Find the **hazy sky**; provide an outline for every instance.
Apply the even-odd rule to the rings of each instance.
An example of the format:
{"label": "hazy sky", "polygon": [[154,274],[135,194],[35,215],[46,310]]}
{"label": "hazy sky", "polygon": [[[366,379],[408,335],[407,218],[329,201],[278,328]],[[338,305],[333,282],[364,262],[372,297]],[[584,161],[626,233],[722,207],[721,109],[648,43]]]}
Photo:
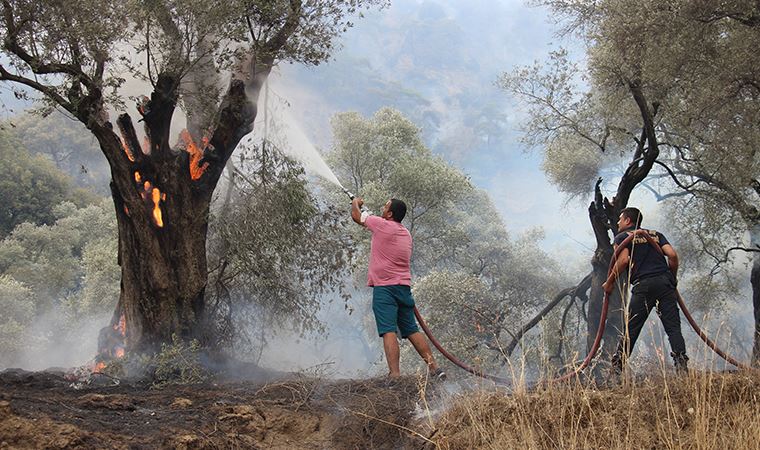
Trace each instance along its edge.
{"label": "hazy sky", "polygon": [[[293,115],[305,125],[306,133],[320,147],[329,147],[329,117],[336,112],[355,109],[368,117],[382,105],[400,109],[422,128],[427,144],[469,175],[475,184],[489,192],[511,233],[519,233],[534,227],[542,227],[547,235],[542,247],[560,256],[573,259],[579,264],[590,257],[595,241],[586,215],[591,196],[570,202],[550,184],[542,172],[540,151],[528,149],[519,142],[523,112],[517,102],[494,84],[501,73],[546,58],[551,50],[565,46],[577,60],[584,57],[580,43],[555,36],[556,26],[546,9],[528,6],[521,0],[496,2],[483,0],[467,1],[456,0],[416,1],[397,1],[388,9],[369,13],[342,37],[343,48],[327,63],[313,68],[283,64],[272,78],[272,91],[286,99],[291,104]],[[503,114],[506,131],[485,147],[480,136],[472,135],[467,123],[479,106]],[[631,201],[650,212],[655,208],[652,196],[642,192],[635,192]],[[443,120],[434,126],[418,119],[433,111]],[[617,180],[611,179],[608,184],[610,195]]]}

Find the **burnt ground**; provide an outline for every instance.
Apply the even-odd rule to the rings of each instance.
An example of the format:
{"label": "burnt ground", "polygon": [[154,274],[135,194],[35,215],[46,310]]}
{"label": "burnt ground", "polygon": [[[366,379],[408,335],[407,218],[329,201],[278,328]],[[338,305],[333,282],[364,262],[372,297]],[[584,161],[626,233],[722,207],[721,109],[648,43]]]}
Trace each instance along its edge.
{"label": "burnt ground", "polygon": [[425,436],[431,432],[424,420],[413,420],[414,411],[424,407],[423,397],[433,395],[434,386],[421,386],[416,378],[410,377],[391,384],[385,378],[353,381],[328,381],[312,378],[293,376],[288,379],[266,383],[244,382],[209,383],[197,385],[171,385],[158,389],[142,384],[115,383],[112,379],[94,375],[92,383],[76,383],[66,379],[63,372],[31,372],[8,370],[0,373],[0,448],[105,448],[128,449],[151,448],[246,448],[289,449],[420,448],[426,441],[415,433]]}

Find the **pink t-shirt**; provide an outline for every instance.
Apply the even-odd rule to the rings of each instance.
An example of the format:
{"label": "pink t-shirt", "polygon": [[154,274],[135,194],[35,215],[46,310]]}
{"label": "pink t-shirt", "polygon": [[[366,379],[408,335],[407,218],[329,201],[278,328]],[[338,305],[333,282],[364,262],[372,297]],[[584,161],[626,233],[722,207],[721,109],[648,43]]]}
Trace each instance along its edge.
{"label": "pink t-shirt", "polygon": [[364,225],[372,232],[370,258],[368,272],[368,286],[411,285],[410,259],[412,252],[412,239],[410,233],[401,223],[370,215],[364,221]]}

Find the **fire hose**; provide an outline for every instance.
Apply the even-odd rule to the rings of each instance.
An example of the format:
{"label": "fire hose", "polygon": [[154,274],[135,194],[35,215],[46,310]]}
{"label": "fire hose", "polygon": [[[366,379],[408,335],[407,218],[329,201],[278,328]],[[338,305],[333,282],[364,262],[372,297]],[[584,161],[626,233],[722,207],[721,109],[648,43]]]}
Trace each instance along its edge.
{"label": "fire hose", "polygon": [[[426,335],[439,352],[457,366],[472,374],[495,382],[499,384],[509,384],[512,382],[505,378],[485,373],[464,363],[446,350],[434,336],[424,319],[415,306],[415,315]],[[577,375],[588,366],[596,355],[602,340],[609,306],[609,294],[605,292],[599,324],[593,344],[587,355],[580,365],[570,372],[551,381],[556,382],[564,382]],[[739,362],[719,348],[698,325],[688,310],[680,293],[676,289],[678,303],[687,320],[694,330],[707,346],[729,363],[741,369],[748,369],[748,366]],[[617,247],[612,257],[608,271],[608,278],[620,253],[636,236],[642,236],[646,238],[649,244],[656,248],[659,253],[663,254],[662,249],[645,230],[635,230]]]}
{"label": "fire hose", "polygon": [[[478,370],[463,362],[446,350],[443,346],[435,337],[417,308],[415,306],[414,313],[421,327],[428,338],[437,350],[451,362],[462,369],[476,376],[487,379],[499,384],[511,384],[511,380]],[[595,338],[591,348],[582,363],[572,370],[550,382],[564,382],[576,376],[588,366],[597,354],[602,338],[606,324],[606,320],[609,307],[609,293],[605,292],[600,319]],[[690,313],[681,295],[676,288],[677,299],[679,306],[690,325],[707,346],[727,362],[740,369],[750,369],[747,365],[739,362],[718,347],[698,325]],[[636,236],[642,236],[663,256],[663,252],[659,244],[644,230],[635,230],[620,243],[615,250],[611,259],[607,275],[610,275],[621,251],[628,246]],[[353,201],[354,195],[347,190],[343,190]]]}

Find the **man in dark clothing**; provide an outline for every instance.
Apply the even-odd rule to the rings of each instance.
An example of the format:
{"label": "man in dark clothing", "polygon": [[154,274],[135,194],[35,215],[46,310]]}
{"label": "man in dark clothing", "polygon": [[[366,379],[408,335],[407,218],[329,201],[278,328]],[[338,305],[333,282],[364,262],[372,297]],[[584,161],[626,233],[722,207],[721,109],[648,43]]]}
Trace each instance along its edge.
{"label": "man in dark clothing", "polygon": [[[611,293],[618,277],[630,265],[629,277],[632,288],[632,295],[628,308],[627,333],[622,336],[612,360],[613,367],[618,373],[622,371],[624,361],[628,358],[652,308],[656,308],[671,345],[672,355],[677,372],[686,372],[688,359],[684,339],[681,332],[676,285],[676,276],[678,268],[678,255],[663,234],[653,230],[643,230],[659,244],[664,254],[660,254],[643,236],[637,236],[621,251],[610,275],[602,287],[606,293]],[[619,234],[615,236],[614,243],[615,249],[631,234],[641,226],[642,215],[637,208],[624,208],[620,214],[618,224]]]}

